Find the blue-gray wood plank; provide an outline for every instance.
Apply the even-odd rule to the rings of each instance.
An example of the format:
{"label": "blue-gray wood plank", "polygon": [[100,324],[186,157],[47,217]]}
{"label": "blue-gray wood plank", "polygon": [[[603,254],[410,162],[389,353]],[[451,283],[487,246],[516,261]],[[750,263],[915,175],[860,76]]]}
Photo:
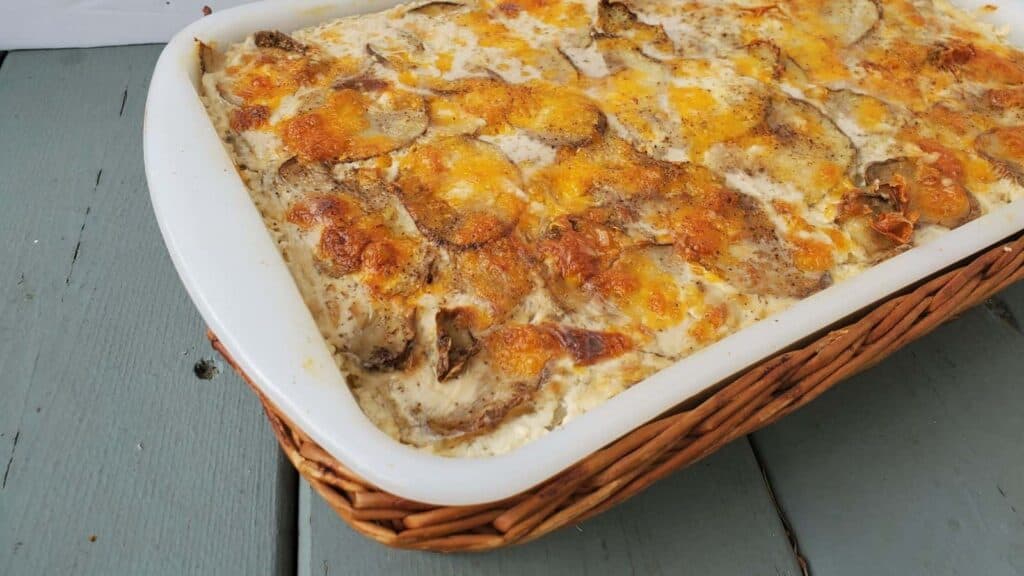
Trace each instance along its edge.
{"label": "blue-gray wood plank", "polygon": [[[250,574],[477,573],[796,574],[800,571],[749,446],[741,441],[596,519],[528,545],[487,555],[436,555],[388,550],[356,536],[307,487],[297,488],[294,474],[279,455],[256,402],[233,373],[198,380],[191,368],[208,353],[201,326],[164,253],[146,196],[141,159],[141,116],[146,84],[159,47],[13,53],[0,63],[0,474],[0,574]],[[1024,341],[1017,319],[1024,318],[1024,285],[1007,290],[993,305],[967,314],[753,438],[779,502],[813,574],[1024,574]]]}
{"label": "blue-gray wood plank", "polygon": [[291,574],[294,570],[296,478],[279,453],[255,398],[231,372],[203,381],[192,372],[197,359],[211,355],[202,324],[182,289],[160,239],[148,199],[142,165],[141,128],[146,89],[160,46],[105,49],[11,53],[0,66],[0,472],[0,575],[85,574]]}
{"label": "blue-gray wood plank", "polygon": [[1017,318],[1024,318],[1024,284],[1017,284],[1000,294],[990,306],[976,308],[923,339],[904,348],[882,364],[842,384],[802,410],[755,435],[754,441],[763,458],[782,510],[787,515],[812,572],[831,576],[892,575],[955,575],[1019,576],[1024,573],[1024,338]]}

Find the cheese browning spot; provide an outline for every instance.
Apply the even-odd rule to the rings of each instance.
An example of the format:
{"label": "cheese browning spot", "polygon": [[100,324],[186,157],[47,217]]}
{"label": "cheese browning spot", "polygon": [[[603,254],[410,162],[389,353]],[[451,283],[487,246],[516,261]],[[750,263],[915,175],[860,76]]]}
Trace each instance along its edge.
{"label": "cheese browning spot", "polygon": [[556,337],[544,328],[532,325],[506,325],[499,328],[485,338],[482,346],[491,354],[496,368],[507,374],[518,377],[538,377],[547,363],[559,353],[559,343]]}
{"label": "cheese browning spot", "polygon": [[270,110],[267,106],[259,105],[252,106],[246,105],[231,112],[230,125],[233,130],[240,132],[260,128],[264,126],[268,120],[270,115]]}

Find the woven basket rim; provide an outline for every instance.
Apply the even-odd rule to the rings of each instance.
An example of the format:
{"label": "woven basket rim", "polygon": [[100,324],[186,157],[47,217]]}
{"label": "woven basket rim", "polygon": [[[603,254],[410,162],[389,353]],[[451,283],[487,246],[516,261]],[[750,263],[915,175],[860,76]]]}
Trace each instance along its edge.
{"label": "woven basket rim", "polygon": [[739,437],[763,427],[806,404],[842,380],[870,366],[987,297],[1024,277],[1024,233],[1020,233],[944,270],[830,329],[767,359],[643,425],[531,489],[502,501],[470,506],[439,506],[414,502],[377,489],[328,454],[273,406],[231,358],[230,354],[212,332],[207,332],[212,344],[258,395],[283,452],[310,484],[349,525],[367,537],[393,547],[444,551],[485,550],[529,541],[568,524],[581,522],[631,497],[673,471],[692,464]]}

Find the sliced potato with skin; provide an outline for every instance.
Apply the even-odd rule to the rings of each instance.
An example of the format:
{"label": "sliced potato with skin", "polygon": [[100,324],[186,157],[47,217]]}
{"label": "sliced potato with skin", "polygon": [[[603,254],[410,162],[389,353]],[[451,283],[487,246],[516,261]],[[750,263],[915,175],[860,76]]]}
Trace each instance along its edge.
{"label": "sliced potato with skin", "polygon": [[769,40],[760,39],[752,42],[746,46],[746,51],[759,65],[756,69],[751,71],[753,76],[763,81],[772,80],[778,80],[782,75],[784,71],[785,65],[781,52],[778,46]]}
{"label": "sliced potato with skin", "polygon": [[588,92],[608,116],[609,123],[645,152],[654,155],[662,154],[670,147],[679,146],[676,122],[671,113],[663,105],[665,86],[671,81],[668,66],[646,55],[629,39],[602,35],[593,41],[605,64],[606,73],[599,82],[593,83]]}
{"label": "sliced potato with skin", "polygon": [[539,70],[542,79],[560,85],[564,85],[574,82],[579,76],[579,72],[574,64],[565,54],[557,50],[552,51],[544,51],[537,55],[532,65]]}
{"label": "sliced potato with skin", "polygon": [[917,218],[906,214],[906,200],[902,188],[880,187],[873,191],[857,189],[845,195],[840,206],[837,222],[841,227],[865,253],[870,261],[881,260],[908,246],[912,239]]}
{"label": "sliced potato with skin", "polygon": [[362,294],[362,287],[357,278],[349,276],[327,285],[322,297],[324,313],[317,316],[323,332],[328,341],[340,351],[355,358],[362,367],[371,372],[384,372],[403,369],[410,359],[416,340],[415,317],[416,311],[406,306],[399,300],[352,296]]}
{"label": "sliced potato with skin", "polygon": [[594,331],[556,324],[528,324],[508,323],[496,327],[472,343],[473,354],[466,358],[459,373],[446,379],[445,387],[453,392],[450,401],[442,405],[428,408],[421,416],[427,427],[435,433],[451,440],[461,439],[490,430],[509,418],[532,409],[534,396],[549,378],[553,359],[567,358],[579,366],[590,365],[619,355],[633,347],[630,339],[616,332]]}
{"label": "sliced potato with skin", "polygon": [[378,212],[372,212],[356,196],[340,191],[349,189],[348,183],[342,183],[337,190],[324,194],[311,194],[292,203],[286,215],[287,220],[298,228],[313,246],[314,263],[323,274],[336,279],[356,274],[357,278],[372,297],[380,299],[411,295],[418,290],[429,273],[433,253],[423,241],[396,228],[391,220],[381,217]]}
{"label": "sliced potato with skin", "polygon": [[655,76],[664,72],[659,61],[644,53],[630,40],[614,36],[599,36],[594,39],[597,50],[601,53],[610,72],[614,73],[628,69]]}
{"label": "sliced potato with skin", "polygon": [[431,240],[459,249],[474,248],[506,235],[515,225],[525,205],[519,197],[521,183],[517,168],[494,146],[471,138],[455,136],[420,143],[412,147],[399,163],[399,176],[396,183],[401,200],[422,233]]}
{"label": "sliced potato with skin", "polygon": [[474,133],[491,134],[500,133],[510,125],[523,130],[532,137],[552,146],[572,146],[584,144],[604,131],[606,124],[604,116],[595,103],[579,92],[542,82],[526,84],[511,84],[497,78],[469,78],[452,82],[436,90],[443,96],[431,102],[432,122],[446,133]]}
{"label": "sliced potato with skin", "polygon": [[514,103],[514,89],[511,85],[499,79],[486,77],[460,79],[437,86],[435,91],[441,96],[430,101],[431,123],[436,128],[440,128],[447,133],[455,133],[470,134],[480,132],[487,134],[499,131],[507,125],[509,112]]}
{"label": "sliced potato with skin", "polygon": [[346,162],[374,157],[405,147],[426,131],[429,121],[424,99],[413,93],[397,89],[386,82],[373,78],[364,78],[345,82],[326,96],[324,104],[282,122],[279,129],[284,145],[304,163],[321,162]]}
{"label": "sliced potato with skin", "polygon": [[488,324],[504,320],[532,290],[534,286],[531,270],[531,262],[523,242],[513,234],[491,241],[476,249],[459,251],[455,256],[455,271],[458,282],[466,291],[487,303],[490,307],[490,317],[485,320]]}
{"label": "sliced potato with skin", "polygon": [[[690,64],[685,60],[678,60],[675,77],[685,84],[668,87],[667,96],[669,107],[678,123],[678,144],[684,144],[692,161],[701,161],[706,151],[716,144],[734,139],[749,133],[763,122],[769,110],[770,100],[764,85],[746,76],[734,74],[731,69],[719,70],[707,67],[699,60]],[[689,84],[688,68],[695,68],[693,75],[716,76],[718,80],[711,88],[699,85]]]}
{"label": "sliced potato with skin", "polygon": [[584,144],[603,133],[606,127],[605,117],[596,104],[584,95],[567,89],[546,84],[534,84],[520,87],[515,91],[514,104],[508,118],[510,124],[525,131],[530,135],[551,146],[578,146]]}
{"label": "sliced potato with skin", "polygon": [[435,314],[435,330],[436,338],[435,355],[435,373],[439,381],[444,381],[459,375],[465,367],[470,358],[478,352],[479,348],[478,340],[473,334],[471,328],[473,324],[473,314],[471,310],[464,308],[442,309]]}
{"label": "sliced potato with skin", "polygon": [[374,309],[360,319],[360,324],[357,330],[358,338],[353,338],[347,351],[359,359],[365,369],[377,371],[392,370],[401,368],[410,355],[415,337],[415,310],[401,306],[389,306],[384,303],[374,303]]}
{"label": "sliced potato with skin", "polygon": [[556,213],[580,213],[589,208],[612,205],[620,202],[636,200],[664,193],[681,184],[682,173],[677,165],[656,160],[635,150],[628,142],[609,134],[580,148],[560,150],[556,163],[538,171],[530,180],[531,195],[537,199],[551,205]]}
{"label": "sliced potato with skin", "polygon": [[837,111],[841,114],[858,119],[860,124],[872,124],[889,120],[894,114],[893,108],[883,101],[870,95],[860,93],[847,89],[836,89],[828,91],[824,104],[826,108]]}
{"label": "sliced potato with skin", "polygon": [[773,100],[766,119],[766,125],[782,144],[797,154],[812,157],[822,157],[842,167],[844,172],[848,171],[856,157],[856,150],[849,138],[836,126],[834,122],[809,103],[792,98],[777,98]]}
{"label": "sliced potato with skin", "polygon": [[1019,184],[1024,185],[1024,126],[1010,126],[992,129],[978,136],[975,142],[975,148],[979,154],[996,166],[1001,176],[1016,180]]}
{"label": "sliced potato with skin", "polygon": [[306,51],[307,47],[286,34],[276,30],[270,31],[259,31],[254,34],[254,42],[257,47],[262,48],[275,48],[290,52],[302,53]]}
{"label": "sliced potato with skin", "polygon": [[334,189],[337,185],[333,178],[329,169],[326,165],[320,163],[302,164],[295,156],[278,166],[278,177],[293,194],[324,194]]}
{"label": "sliced potato with skin", "polygon": [[628,39],[643,48],[648,48],[647,52],[655,52],[656,55],[669,57],[674,53],[675,47],[661,26],[647,24],[641,21],[625,4],[608,0],[601,0],[598,6],[598,16],[597,25],[599,30],[603,33]]}
{"label": "sliced potato with skin", "polygon": [[457,2],[447,1],[429,1],[410,8],[405,12],[408,14],[415,14],[432,17],[446,15],[465,8],[465,4]]}
{"label": "sliced potato with skin", "polygon": [[701,184],[689,186],[687,193],[674,198],[648,202],[640,207],[640,219],[652,233],[653,240],[660,244],[672,244],[684,259],[719,273],[741,290],[754,294],[793,297],[803,297],[827,285],[827,277],[820,272],[802,270],[797,266],[792,249],[782,240],[764,208],[757,199],[727,188],[714,176],[701,167],[694,167],[690,174],[701,175]]}
{"label": "sliced potato with skin", "polygon": [[589,210],[581,214],[561,217],[551,223],[535,244],[535,255],[547,288],[555,301],[563,310],[574,311],[586,309],[592,297],[587,291],[587,286],[598,275],[609,268],[625,250],[635,247],[638,243],[623,229],[625,222],[636,218],[623,205],[615,207]]}
{"label": "sliced potato with skin", "polygon": [[830,0],[822,4],[821,15],[826,23],[836,31],[839,41],[846,46],[852,45],[867,36],[878,24],[881,20],[883,15],[881,6],[874,0]]}
{"label": "sliced potato with skin", "polygon": [[964,185],[963,167],[957,158],[948,150],[934,143],[918,143],[928,156],[912,159],[907,158],[891,160],[869,166],[865,173],[866,181],[870,186],[895,189],[889,196],[905,198],[905,213],[916,217],[921,223],[940,225],[949,228],[954,228],[976,217],[979,212],[977,201]]}
{"label": "sliced potato with skin", "polygon": [[766,174],[772,181],[790,184],[803,193],[809,203],[814,203],[841,185],[852,172],[857,151],[850,139],[827,117],[810,104],[800,100],[778,96],[773,98],[760,132],[756,130],[748,136],[739,138],[727,144],[710,158],[710,165],[720,171],[741,170],[750,173]]}
{"label": "sliced potato with skin", "polygon": [[828,286],[831,281],[827,273],[801,270],[796,264],[793,251],[780,237],[764,209],[756,199],[740,194],[737,204],[738,210],[742,213],[743,231],[738,241],[730,242],[725,252],[713,260],[712,267],[718,270],[735,286],[741,290],[755,294],[802,298]]}
{"label": "sliced potato with skin", "polygon": [[479,350],[468,361],[460,374],[446,381],[446,387],[457,391],[449,402],[422,415],[425,425],[436,434],[451,439],[462,438],[490,430],[511,416],[531,409],[534,396],[546,378],[546,366],[559,353],[558,339],[548,331],[538,326],[514,324],[501,326],[480,339]]}
{"label": "sliced potato with skin", "polygon": [[554,324],[546,324],[542,326],[556,338],[563,352],[569,355],[577,366],[588,366],[619,355],[632,348],[631,339],[621,333],[589,330]]}
{"label": "sliced potato with skin", "polygon": [[424,53],[425,47],[421,38],[406,30],[394,29],[387,36],[366,44],[365,49],[366,53],[378,63],[388,68],[401,71],[429,64],[430,56]]}
{"label": "sliced potato with skin", "polygon": [[627,322],[638,324],[646,330],[657,331],[673,327],[682,322],[686,318],[687,306],[683,290],[675,276],[661,263],[661,256],[672,251],[671,247],[649,246],[639,246],[625,250],[587,283],[583,288],[609,306]]}
{"label": "sliced potato with skin", "polygon": [[904,143],[898,137],[899,132],[915,119],[913,115],[900,107],[892,105],[876,97],[846,89],[829,90],[821,105],[843,132],[857,148],[856,165],[851,175],[855,182],[860,184],[865,164],[906,154]]}

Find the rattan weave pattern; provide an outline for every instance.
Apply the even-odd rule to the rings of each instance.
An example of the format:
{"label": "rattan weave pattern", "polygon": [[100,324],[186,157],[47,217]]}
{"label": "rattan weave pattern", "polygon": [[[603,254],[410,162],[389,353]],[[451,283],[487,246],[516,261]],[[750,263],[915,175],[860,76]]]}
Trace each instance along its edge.
{"label": "rattan weave pattern", "polygon": [[[992,248],[901,295],[881,303],[867,313],[801,346],[764,361],[698,402],[692,402],[637,429],[533,489],[504,501],[474,506],[446,507],[411,502],[376,489],[330,456],[258,393],[279,443],[294,466],[345,521],[362,534],[390,546],[441,551],[485,550],[528,541],[564,526],[587,519],[631,497],[668,474],[697,461],[735,439],[759,429],[806,404],[843,379],[880,361],[897,349],[1014,282],[1024,278],[1024,234]],[[211,344],[237,369],[221,342],[210,332]]]}

